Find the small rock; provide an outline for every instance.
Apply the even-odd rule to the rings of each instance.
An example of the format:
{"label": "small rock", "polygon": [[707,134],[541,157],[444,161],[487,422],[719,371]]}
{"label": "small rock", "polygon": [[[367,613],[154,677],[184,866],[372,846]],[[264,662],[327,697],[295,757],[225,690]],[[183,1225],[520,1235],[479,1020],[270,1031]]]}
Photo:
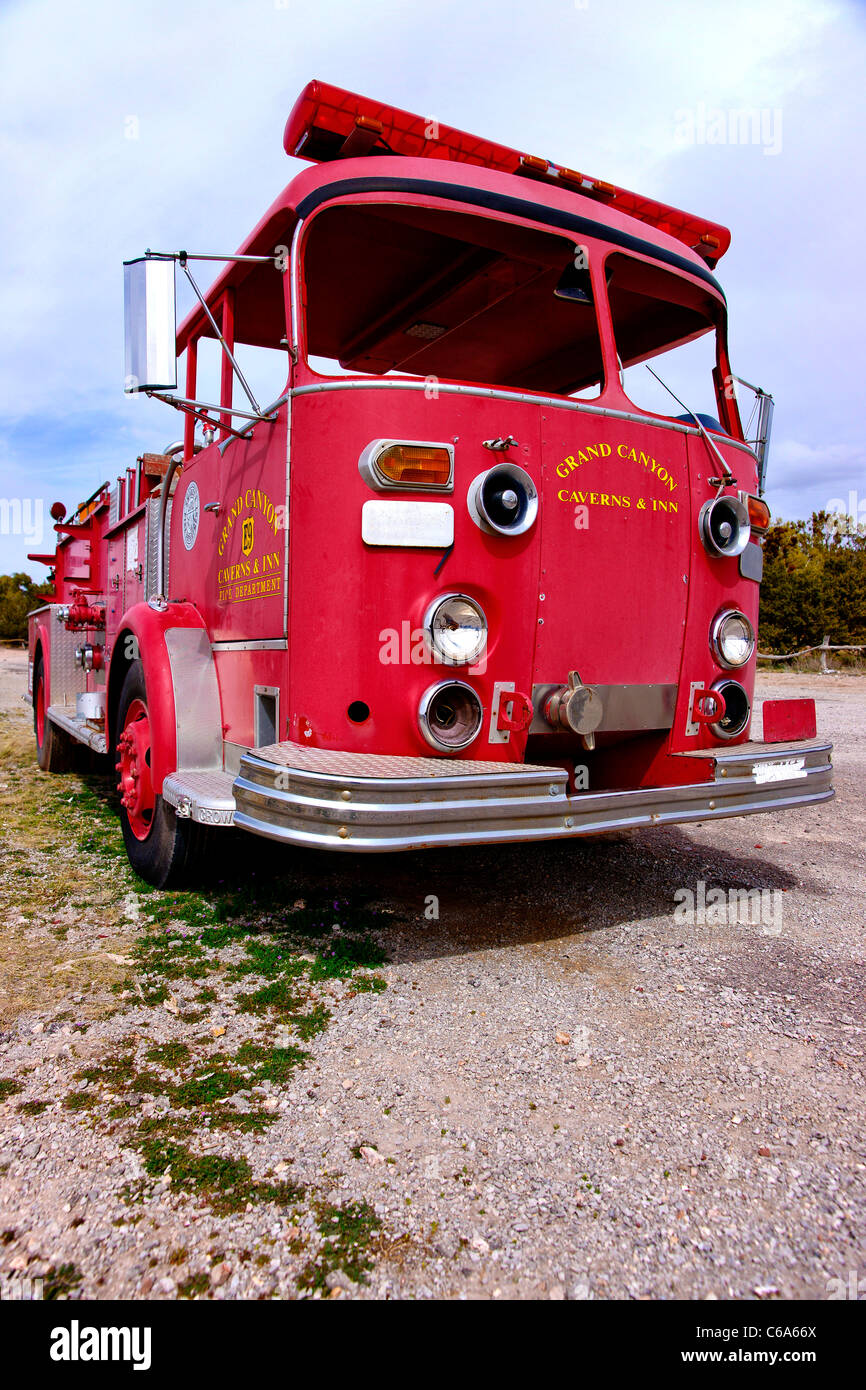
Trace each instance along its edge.
{"label": "small rock", "polygon": [[371,1165],[376,1165],[384,1162],[383,1156],[372,1146],[365,1145],[360,1147],[360,1154],[367,1163]]}
{"label": "small rock", "polygon": [[555,1035],[555,1040],[557,1044],[566,1045],[571,1042],[571,1034],[565,1031],[557,1031]]}
{"label": "small rock", "polygon": [[766,1146],[760,1146],[758,1151],[759,1156],[764,1157],[771,1157],[771,1149]]}
{"label": "small rock", "polygon": [[210,1285],[215,1288],[222,1286],[227,1280],[231,1273],[231,1265],[226,1261],[220,1261],[211,1268],[210,1275]]}

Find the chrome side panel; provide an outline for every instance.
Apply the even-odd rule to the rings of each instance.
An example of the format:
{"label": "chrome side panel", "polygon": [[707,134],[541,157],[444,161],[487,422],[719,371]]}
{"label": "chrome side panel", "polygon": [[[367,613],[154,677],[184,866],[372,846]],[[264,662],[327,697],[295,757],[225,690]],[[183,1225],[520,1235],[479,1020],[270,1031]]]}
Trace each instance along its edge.
{"label": "chrome side panel", "polygon": [[[678,686],[672,684],[654,684],[594,685],[590,687],[600,698],[603,714],[597,732],[612,731],[622,732],[629,731],[670,729],[673,725]],[[564,685],[563,682],[533,686],[532,701],[535,713],[530,728],[530,734],[554,732],[543,713],[547,700]]]}
{"label": "chrome side panel", "polygon": [[164,634],[171,672],[174,696],[177,749],[178,769],[222,770],[222,716],[217,676],[209,639],[205,630],[197,628],[168,628]]}
{"label": "chrome side panel", "polygon": [[[144,598],[147,602],[156,594],[159,535],[159,523],[160,497],[148,498],[146,506],[145,551],[145,581]],[[168,500],[166,518],[165,581],[167,587],[170,583],[170,542],[172,501]]]}
{"label": "chrome side panel", "polygon": [[[75,652],[78,647],[85,645],[88,639],[84,630],[70,631],[53,616],[61,605],[51,605],[53,611],[50,636],[50,695],[52,706],[69,707],[70,713],[75,714],[78,695],[87,689],[87,673],[75,661]],[[105,671],[92,673],[92,684],[101,689],[105,687]]]}

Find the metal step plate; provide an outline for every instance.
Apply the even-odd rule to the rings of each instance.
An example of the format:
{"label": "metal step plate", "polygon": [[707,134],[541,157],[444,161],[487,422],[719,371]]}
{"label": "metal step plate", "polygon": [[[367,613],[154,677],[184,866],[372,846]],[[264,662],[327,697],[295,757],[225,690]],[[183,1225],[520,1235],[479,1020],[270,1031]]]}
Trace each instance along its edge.
{"label": "metal step plate", "polygon": [[203,824],[217,826],[229,826],[233,824],[235,811],[235,800],[232,789],[233,778],[232,774],[220,771],[185,769],[174,773],[165,778],[162,793],[164,800],[174,807],[179,817],[186,817]]}

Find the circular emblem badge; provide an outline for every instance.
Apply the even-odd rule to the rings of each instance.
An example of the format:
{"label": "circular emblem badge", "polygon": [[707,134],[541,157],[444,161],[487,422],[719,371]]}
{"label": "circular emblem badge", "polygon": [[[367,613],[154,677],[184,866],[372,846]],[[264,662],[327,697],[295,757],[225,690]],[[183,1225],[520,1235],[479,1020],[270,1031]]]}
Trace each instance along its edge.
{"label": "circular emblem badge", "polygon": [[185,547],[189,552],[193,547],[197,537],[200,515],[200,504],[199,493],[196,482],[192,481],[188,487],[184,499],[182,517],[182,533]]}

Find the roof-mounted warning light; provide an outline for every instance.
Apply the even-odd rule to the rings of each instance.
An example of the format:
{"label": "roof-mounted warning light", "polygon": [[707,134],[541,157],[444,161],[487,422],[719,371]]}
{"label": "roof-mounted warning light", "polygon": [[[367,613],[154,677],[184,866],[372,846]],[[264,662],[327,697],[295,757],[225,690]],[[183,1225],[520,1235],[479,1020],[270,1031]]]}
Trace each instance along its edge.
{"label": "roof-mounted warning light", "polygon": [[290,114],[283,134],[286,153],[315,162],[328,162],[351,157],[392,155],[458,162],[538,180],[599,200],[680,240],[714,266],[730,245],[730,233],[723,227],[612,184],[442,124],[431,117],[422,117],[318,81],[312,81],[304,88]]}

